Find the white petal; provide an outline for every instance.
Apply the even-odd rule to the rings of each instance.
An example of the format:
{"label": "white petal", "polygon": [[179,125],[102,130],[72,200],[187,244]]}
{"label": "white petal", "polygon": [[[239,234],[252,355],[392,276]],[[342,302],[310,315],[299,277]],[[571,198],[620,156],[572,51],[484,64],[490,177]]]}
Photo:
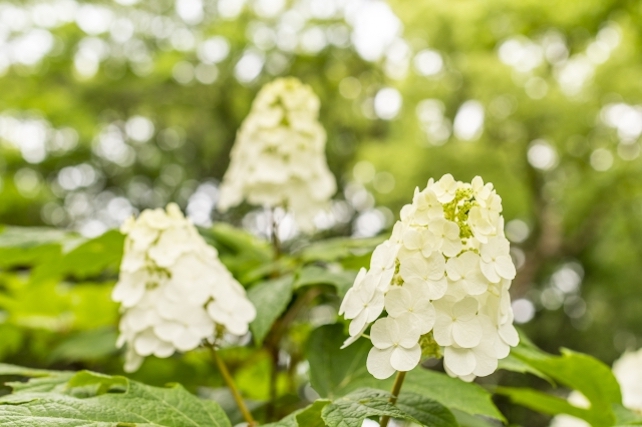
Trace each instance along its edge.
{"label": "white petal", "polygon": [[160,346],[161,342],[151,330],[147,330],[141,334],[136,337],[134,341],[134,348],[137,354],[144,356],[149,356]]}
{"label": "white petal", "polygon": [[139,369],[141,365],[145,358],[137,354],[133,351],[128,351],[126,355],[126,362],[124,368],[125,372],[132,373]]}
{"label": "white petal", "polygon": [[175,339],[185,331],[185,327],[175,322],[169,321],[162,321],[154,326],[154,333],[161,339],[165,341],[172,341]]}
{"label": "white petal", "polygon": [[412,298],[409,291],[401,287],[393,287],[385,296],[385,308],[388,314],[392,317],[397,317],[408,311],[408,309],[412,302]]}
{"label": "white petal", "polygon": [[442,346],[448,346],[452,345],[452,336],[453,320],[451,316],[443,313],[439,311],[437,311],[436,319],[433,328],[433,335],[437,343]]}
{"label": "white petal", "polygon": [[435,322],[436,316],[436,312],[434,306],[426,299],[420,299],[415,305],[411,314],[415,316],[418,322],[417,325],[420,333],[423,334],[428,333],[433,327]]}
{"label": "white petal", "polygon": [[482,272],[487,279],[492,283],[500,283],[501,277],[497,274],[495,264],[494,262],[488,263],[484,261],[481,261],[480,265]]}
{"label": "white petal", "polygon": [[352,287],[348,291],[345,295],[339,310],[339,315],[343,315],[346,311],[350,303],[352,296],[355,292],[355,288],[359,286],[363,280],[366,274],[366,269],[362,267],[359,271],[355,279]]}
{"label": "white petal", "polygon": [[363,309],[363,303],[358,299],[356,294],[358,290],[352,287],[346,294],[343,300],[339,314],[343,315],[347,319],[352,319],[356,317]]}
{"label": "white petal", "polygon": [[411,250],[419,250],[422,245],[422,241],[421,236],[417,230],[413,228],[407,228],[404,232],[402,236],[403,245],[406,249]]}
{"label": "white petal", "polygon": [[154,356],[161,358],[166,358],[170,356],[174,353],[175,349],[171,343],[163,341],[156,349],[154,352]]}
{"label": "white petal", "polygon": [[390,363],[392,367],[396,370],[401,371],[409,371],[418,365],[421,357],[421,347],[417,344],[409,349],[398,346],[398,347],[394,348],[390,357]]}
{"label": "white petal", "polygon": [[[419,329],[414,322],[414,318],[405,316],[397,319],[390,319],[395,323],[395,327],[390,329],[392,341],[402,347],[409,348],[413,347],[419,341],[420,337]],[[396,335],[392,334],[396,332]]]}
{"label": "white petal", "polygon": [[503,255],[497,257],[496,262],[496,269],[498,274],[505,279],[511,280],[515,278],[516,274],[515,267],[509,255]]}
{"label": "white petal", "polygon": [[193,334],[188,330],[186,332],[173,341],[173,343],[179,351],[184,352],[194,349],[199,346],[202,338],[198,336]]}
{"label": "white petal", "polygon": [[452,240],[448,239],[444,239],[441,246],[441,249],[444,254],[449,257],[453,257],[457,255],[461,251],[463,247],[461,242],[458,238]]}
{"label": "white petal", "polygon": [[462,300],[455,303],[452,308],[452,312],[454,317],[458,319],[469,319],[476,315],[478,311],[479,307],[479,302],[475,298],[471,297],[467,297]]}
{"label": "white petal", "polygon": [[426,296],[431,300],[435,300],[443,297],[446,293],[448,289],[448,280],[444,275],[441,279],[437,280],[429,280],[427,283],[427,289]]}
{"label": "white petal", "polygon": [[[371,339],[374,346],[380,349],[385,349],[394,345],[395,340],[399,335],[399,327],[396,321],[391,318],[383,318],[376,321],[373,325],[370,332]],[[354,335],[351,330],[350,335]]]}
{"label": "white petal", "polygon": [[516,329],[510,322],[499,327],[498,331],[501,338],[505,343],[512,347],[518,346],[519,340],[519,336]]}
{"label": "white petal", "polygon": [[384,350],[377,349],[376,347],[373,347],[368,354],[366,366],[369,372],[377,379],[387,379],[395,373],[395,369],[391,365],[390,360],[393,349],[392,347]]}
{"label": "white petal", "polygon": [[349,334],[352,336],[356,335],[359,331],[364,330],[367,326],[367,312],[362,311],[359,315],[352,320],[349,326]]}
{"label": "white petal", "polygon": [[426,272],[425,274],[428,279],[435,281],[442,279],[444,277],[446,264],[445,259],[439,252],[433,252],[430,257],[426,258],[426,267],[424,267]]}
{"label": "white petal", "polygon": [[476,360],[472,350],[468,349],[460,349],[449,346],[446,346],[444,353],[444,363],[452,372],[458,376],[463,376],[472,374],[476,364]]}
{"label": "white petal", "polygon": [[476,318],[464,321],[458,320],[453,324],[452,331],[454,340],[457,345],[464,348],[471,348],[477,346],[480,342],[482,338],[482,328],[479,322]]}
{"label": "white petal", "polygon": [[449,259],[446,264],[446,271],[447,275],[450,280],[457,281],[461,279],[463,267],[461,258],[465,254],[461,254],[463,255],[459,257],[454,257]]}
{"label": "white petal", "polygon": [[362,336],[363,332],[365,332],[366,329],[368,325],[364,325],[364,327],[360,330],[358,334],[353,335],[346,339],[340,349],[343,349],[347,347],[353,343]]}
{"label": "white petal", "polygon": [[480,351],[475,352],[476,361],[476,365],[473,374],[479,377],[487,376],[493,373],[497,370],[498,364],[498,360],[493,356]]}

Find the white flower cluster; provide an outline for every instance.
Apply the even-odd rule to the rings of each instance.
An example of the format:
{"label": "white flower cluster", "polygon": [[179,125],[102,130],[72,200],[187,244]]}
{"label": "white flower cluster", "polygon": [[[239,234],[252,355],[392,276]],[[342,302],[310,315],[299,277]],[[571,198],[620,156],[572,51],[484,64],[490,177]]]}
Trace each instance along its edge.
{"label": "white flower cluster", "polygon": [[[623,406],[631,410],[642,414],[642,348],[636,351],[624,353],[619,359],[614,362],[612,370],[621,388]],[[550,427],[591,427],[588,423],[580,419],[567,415],[556,415],[551,422]],[[568,401],[575,406],[582,408],[587,408],[591,405],[586,397],[578,391],[572,391],[568,397]]]}
{"label": "white flower cluster", "polygon": [[[389,239],[376,248],[372,256],[369,270],[362,269],[342,302],[340,313],[351,320],[349,329],[350,337],[343,347],[355,341],[373,321],[370,337],[374,346],[368,355],[367,368],[372,375],[380,379],[388,378],[396,371],[409,371],[419,364],[421,357],[443,352],[445,368],[449,375],[470,381],[476,377],[489,375],[496,370],[499,360],[509,355],[510,347],[518,344],[518,335],[513,325],[513,317],[508,290],[516,272],[509,253],[509,241],[504,237],[501,199],[490,184],[484,184],[480,177],[475,177],[470,184],[456,181],[449,173],[436,182],[431,179],[423,191],[416,190],[411,204],[404,207]],[[388,317],[379,318],[385,308]]]}
{"label": "white flower cluster", "polygon": [[127,342],[126,372],[136,371],[146,356],[168,357],[178,350],[184,352],[198,347],[203,340],[213,340],[218,334],[225,333],[241,336],[248,332],[248,324],[255,318],[256,310],[246,296],[244,289],[219,260],[216,250],[205,242],[190,221],[185,218],[177,205],[169,204],[166,210],[159,209],[143,211],[138,219],[131,218],[123,224],[121,231],[127,235],[119,280],[114,289],[112,298],[121,304],[122,317],[120,323],[119,348]]}
{"label": "white flower cluster", "polygon": [[293,213],[298,226],[304,231],[312,231],[314,227],[313,220],[316,214],[327,207],[329,199],[336,192],[336,182],[326,163],[325,150],[326,134],[318,119],[320,102],[309,86],[303,84],[295,78],[282,78],[264,86],[254,101],[250,112],[242,125],[231,153],[231,162],[222,182],[218,209],[224,211],[246,199],[249,203],[269,207],[284,207]]}

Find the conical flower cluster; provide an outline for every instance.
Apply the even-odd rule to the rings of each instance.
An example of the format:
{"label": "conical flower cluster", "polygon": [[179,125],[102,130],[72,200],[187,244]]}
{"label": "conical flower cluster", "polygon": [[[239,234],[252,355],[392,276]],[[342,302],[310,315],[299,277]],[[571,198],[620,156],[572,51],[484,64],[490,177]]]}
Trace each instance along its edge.
{"label": "conical flower cluster", "polygon": [[213,340],[218,334],[225,333],[241,336],[248,332],[248,326],[256,314],[255,308],[247,298],[244,289],[233,277],[219,260],[216,250],[206,243],[189,220],[185,218],[176,204],[169,204],[166,209],[144,210],[137,219],[131,218],[123,224],[121,231],[127,235],[119,280],[114,289],[112,298],[121,304],[122,317],[120,323],[119,348],[127,343],[126,372],[136,371],[146,356],[168,357],[176,351],[184,352],[198,347],[203,340]]}
{"label": "conical flower cluster", "polygon": [[[449,173],[436,182],[431,179],[422,191],[416,190],[412,203],[402,209],[401,218],[394,226],[391,238],[379,245],[373,253],[369,270],[362,269],[341,304],[340,313],[351,320],[349,329],[350,337],[343,346],[349,345],[362,335],[373,321],[370,337],[374,346],[368,355],[367,368],[372,375],[380,379],[388,378],[396,371],[409,371],[419,364],[422,356],[443,352],[445,370],[452,376],[470,381],[476,377],[489,375],[496,370],[499,360],[509,355],[510,347],[518,344],[518,335],[513,325],[513,317],[508,290],[516,272],[509,251],[509,241],[504,237],[501,199],[490,184],[476,176],[470,184],[456,181]],[[387,316],[380,318],[385,309]]]}
{"label": "conical flower cluster", "polygon": [[246,200],[251,204],[269,207],[283,207],[292,212],[300,229],[311,232],[314,228],[313,220],[316,214],[327,207],[329,199],[336,192],[336,182],[327,165],[324,150],[327,135],[318,120],[320,102],[309,86],[303,84],[295,78],[278,79],[262,88],[252,105],[250,113],[242,125],[231,153],[231,162],[223,180],[218,207],[222,212]]}

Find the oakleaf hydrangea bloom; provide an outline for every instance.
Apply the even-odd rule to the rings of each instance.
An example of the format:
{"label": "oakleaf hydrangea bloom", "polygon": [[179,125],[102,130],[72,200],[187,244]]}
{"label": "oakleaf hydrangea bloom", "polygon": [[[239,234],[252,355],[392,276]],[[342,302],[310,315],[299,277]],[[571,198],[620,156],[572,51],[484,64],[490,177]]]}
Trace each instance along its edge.
{"label": "oakleaf hydrangea bloom", "polygon": [[501,199],[490,184],[476,176],[470,184],[456,181],[449,173],[436,182],[431,179],[424,190],[416,189],[412,203],[402,208],[399,222],[395,224],[391,237],[376,248],[372,256],[369,270],[362,269],[342,302],[340,313],[350,320],[349,337],[343,346],[349,345],[361,336],[372,323],[370,338],[374,346],[367,360],[367,368],[372,375],[380,379],[388,378],[396,371],[408,371],[418,365],[423,356],[443,356],[445,369],[449,375],[470,381],[477,376],[487,376],[497,369],[499,359],[505,358],[520,339],[513,325],[513,317],[508,290],[516,272],[509,251],[509,243],[504,234]]}
{"label": "oakleaf hydrangea bloom", "polygon": [[[619,359],[614,362],[612,370],[621,388],[623,406],[642,415],[642,348],[636,351],[624,353]],[[559,415],[554,417],[550,425],[552,427],[590,427],[590,425],[583,420],[567,415]],[[572,391],[567,400],[574,405],[583,408],[589,407],[590,403],[583,394],[577,391]]]}
{"label": "oakleaf hydrangea bloom", "polygon": [[224,211],[246,200],[252,204],[268,207],[282,206],[292,212],[299,227],[304,231],[314,230],[313,220],[317,213],[327,207],[329,199],[336,192],[336,182],[327,165],[325,154],[326,133],[318,120],[320,102],[309,86],[303,84],[295,78],[282,78],[264,86],[252,104],[251,110],[241,127],[231,154],[231,162],[222,182],[218,209]]}
{"label": "oakleaf hydrangea bloom", "polygon": [[121,304],[122,317],[120,323],[119,347],[127,344],[125,371],[136,371],[146,356],[168,357],[176,351],[184,352],[196,348],[205,340],[212,341],[223,334],[241,336],[247,334],[249,323],[255,318],[256,310],[246,296],[244,288],[235,280],[218,258],[217,251],[206,243],[189,220],[185,218],[176,204],[169,204],[166,209],[144,210],[137,219],[132,217],[123,224],[121,231],[126,234],[125,245],[119,280],[114,289],[112,298]]}

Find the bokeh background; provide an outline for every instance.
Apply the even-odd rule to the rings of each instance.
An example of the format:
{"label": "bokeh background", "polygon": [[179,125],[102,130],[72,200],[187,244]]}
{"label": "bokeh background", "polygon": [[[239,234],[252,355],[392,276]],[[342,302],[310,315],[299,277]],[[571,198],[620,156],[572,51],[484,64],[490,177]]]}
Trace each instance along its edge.
{"label": "bokeh background", "polygon": [[[642,346],[642,14],[642,1],[574,0],[559,2],[491,0],[387,0],[126,0],[83,2],[72,0],[0,1],[0,223],[25,226],[54,226],[93,237],[118,226],[125,218],[143,209],[176,201],[199,226],[225,220],[262,236],[269,222],[265,212],[246,206],[222,216],[214,208],[235,135],[260,86],[276,77],[292,75],[311,85],[322,101],[321,121],[328,133],[327,156],[340,187],[330,213],[317,218],[321,236],[344,235],[367,237],[387,232],[416,187],[447,172],[466,182],[476,175],[494,183],[503,200],[506,225],[518,274],[512,289],[516,321],[536,344],[553,353],[561,346],[589,353],[609,364],[624,351]],[[47,344],[0,341],[0,359],[19,361],[27,347]],[[292,220],[283,220],[281,238],[295,246],[299,236]],[[51,323],[30,319],[28,327],[56,330]],[[55,363],[44,355],[36,360],[42,365]]]}

